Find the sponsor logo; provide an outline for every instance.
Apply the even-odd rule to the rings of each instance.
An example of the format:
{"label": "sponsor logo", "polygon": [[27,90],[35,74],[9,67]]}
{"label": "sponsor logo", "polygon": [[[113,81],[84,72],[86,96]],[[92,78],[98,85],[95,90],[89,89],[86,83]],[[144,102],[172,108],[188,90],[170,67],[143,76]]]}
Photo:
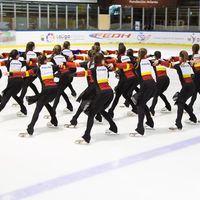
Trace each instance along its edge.
{"label": "sponsor logo", "polygon": [[200,37],[196,35],[194,34],[196,33],[192,33],[187,39],[188,41],[192,43],[192,44],[197,42],[198,44],[200,41]]}
{"label": "sponsor logo", "polygon": [[51,43],[58,42],[62,42],[70,39],[71,38],[69,34],[60,34],[49,33],[45,34],[42,34],[41,37],[41,41],[44,42]]}
{"label": "sponsor logo", "polygon": [[116,39],[120,38],[118,39],[127,38],[131,38],[132,34],[130,33],[95,33],[88,35],[93,38],[102,39]]}
{"label": "sponsor logo", "polygon": [[150,40],[151,35],[150,34],[146,35],[142,32],[141,32],[137,35],[137,39],[139,42],[143,42],[148,40],[149,38]]}

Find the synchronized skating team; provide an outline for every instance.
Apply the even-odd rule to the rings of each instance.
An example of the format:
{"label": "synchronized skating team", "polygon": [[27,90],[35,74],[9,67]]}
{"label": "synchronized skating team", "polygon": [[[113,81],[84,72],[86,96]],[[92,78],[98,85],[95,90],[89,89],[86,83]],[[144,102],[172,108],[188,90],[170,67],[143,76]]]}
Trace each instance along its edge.
{"label": "synchronized skating team", "polygon": [[[20,52],[14,48],[10,53],[2,53],[1,58],[0,66],[6,66],[7,70],[3,74],[8,77],[7,87],[2,92],[2,96],[0,96],[0,111],[2,111],[11,97],[20,105],[20,111],[16,114],[19,116],[27,116],[27,110],[24,104],[25,97],[29,105],[36,102],[36,106],[31,121],[28,125],[26,131],[19,134],[20,137],[29,137],[33,135],[35,124],[44,105],[49,113],[50,121],[47,125],[50,127],[58,126],[58,121],[56,115],[56,108],[62,95],[66,103],[65,111],[73,111],[73,105],[65,92],[66,87],[70,89],[73,96],[77,95],[72,85],[73,77],[81,77],[85,76],[88,84],[87,88],[78,96],[77,101],[81,103],[69,124],[65,124],[65,128],[76,127],[79,115],[83,112],[88,116],[85,131],[81,139],[74,141],[78,144],[89,144],[91,139],[91,130],[95,119],[101,122],[103,117],[109,122],[109,129],[105,132],[117,134],[118,130],[117,126],[114,121],[114,111],[119,101],[121,94],[125,99],[125,106],[131,106],[132,112],[138,115],[138,122],[135,131],[129,134],[131,136],[144,135],[145,130],[145,126],[154,127],[154,122],[152,118],[155,114],[155,108],[159,96],[166,105],[161,111],[171,111],[171,106],[164,94],[170,84],[170,80],[167,74],[167,67],[172,68],[176,70],[181,84],[181,90],[174,95],[173,99],[178,108],[176,121],[174,126],[168,128],[171,130],[182,130],[182,118],[184,110],[189,114],[189,122],[193,123],[197,123],[197,119],[193,111],[193,105],[200,90],[200,62],[199,45],[195,43],[192,47],[193,54],[189,56],[186,50],[180,52],[178,57],[172,57],[169,59],[161,59],[161,51],[155,51],[153,55],[148,55],[147,51],[144,47],[136,51],[132,49],[127,49],[123,43],[119,43],[117,51],[112,50],[102,51],[99,42],[94,43],[90,50],[70,50],[70,42],[66,41],[63,45],[55,45],[52,51],[46,50],[42,52],[34,52],[35,46],[34,42],[27,43],[25,52]],[[109,73],[115,73],[115,76],[118,80],[117,86],[113,90],[109,84]],[[41,92],[33,82],[38,77],[41,83]],[[28,86],[32,89],[35,94],[34,96],[26,96]],[[146,103],[153,97],[152,105],[149,108]],[[190,97],[191,99],[189,104],[185,103]],[[83,68],[77,71],[77,67]],[[2,73],[0,69],[0,77],[2,77]],[[144,126],[144,119],[146,116],[146,121]],[[138,52],[138,56],[133,55]],[[53,105],[49,104],[53,101]]]}

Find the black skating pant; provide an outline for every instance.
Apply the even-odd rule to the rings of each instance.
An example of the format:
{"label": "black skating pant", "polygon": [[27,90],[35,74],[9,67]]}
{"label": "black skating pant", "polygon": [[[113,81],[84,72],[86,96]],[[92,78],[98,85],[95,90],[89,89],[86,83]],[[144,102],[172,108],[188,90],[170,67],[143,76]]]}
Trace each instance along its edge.
{"label": "black skating pant", "polygon": [[169,85],[170,81],[168,76],[161,76],[163,77],[158,77],[156,85],[156,90],[155,94],[153,98],[152,104],[150,108],[150,109],[154,114],[155,107],[157,103],[158,99],[159,95],[160,97],[164,102],[165,104],[165,106],[169,111],[171,110],[171,106],[166,97],[163,93],[165,92],[163,91],[166,91]]}
{"label": "black skating pant", "polygon": [[190,106],[187,105],[186,102],[195,92],[196,91],[194,83],[190,83],[192,84],[187,84],[183,85],[181,90],[178,96],[178,98],[176,102],[177,107],[178,106],[176,122],[175,121],[176,126],[180,129],[182,129],[182,125],[181,121],[182,119],[184,109],[188,114],[190,117],[189,119],[194,122],[196,123],[197,120],[196,117],[193,112]]}
{"label": "black skating pant", "polygon": [[87,124],[85,132],[83,136],[82,137],[85,141],[89,143],[91,138],[91,137],[90,133],[94,122],[94,118],[97,113],[99,113],[108,121],[110,126],[110,130],[117,132],[117,127],[115,123],[114,122],[111,117],[105,109],[107,108],[112,101],[113,97],[113,92],[112,90],[108,90],[106,91],[101,92],[103,93],[97,94],[97,95],[93,101],[91,103],[89,110]]}
{"label": "black skating pant", "polygon": [[191,100],[189,104],[189,105],[191,108],[192,110],[193,108],[194,102],[195,102],[197,97],[197,93],[199,93],[200,95],[200,72],[196,72],[198,73],[195,73],[194,80],[194,82],[196,89],[193,95],[192,96]]}
{"label": "black skating pant", "polygon": [[57,120],[55,113],[55,112],[52,107],[49,103],[55,99],[57,91],[57,87],[54,88],[46,88],[42,90],[41,94],[39,94],[39,97],[37,101],[35,110],[33,114],[32,119],[30,123],[27,128],[27,132],[31,135],[33,134],[34,130],[35,123],[37,122],[39,115],[43,107],[45,106],[50,114],[51,118],[51,123],[55,126],[57,126],[58,123]]}
{"label": "black skating pant", "polygon": [[146,116],[147,121],[146,124],[152,127],[154,126],[154,123],[152,118],[150,114],[148,106],[146,104],[154,95],[156,87],[156,84],[154,80],[146,80],[141,83],[139,92],[137,93],[138,95],[137,103],[138,121],[137,128],[135,129],[139,134],[144,135],[144,123],[143,125],[144,120],[144,116]]}
{"label": "black skating pant", "polygon": [[136,88],[138,84],[138,80],[135,78],[131,79],[129,79],[125,81],[121,82],[119,80],[119,82],[116,88],[115,93],[115,97],[113,101],[112,105],[109,110],[109,112],[111,115],[112,117],[114,114],[114,110],[117,105],[119,101],[119,97],[120,98],[122,94],[123,96],[126,100],[132,107],[132,111],[137,112],[137,110],[135,104],[132,102],[131,97],[133,90],[135,90],[135,88]]}
{"label": "black skating pant", "polygon": [[28,87],[30,87],[36,95],[40,93],[39,92],[37,88],[33,82],[36,78],[37,77],[30,76],[32,77],[28,77],[24,78],[24,84],[23,84],[20,96],[20,100],[21,98],[22,102],[27,92]]}
{"label": "black skating pant", "polygon": [[25,114],[27,114],[27,112],[26,108],[23,103],[22,101],[17,95],[20,91],[22,87],[23,83],[23,79],[19,78],[11,78],[8,80],[8,84],[6,88],[3,92],[3,94],[0,105],[0,112],[2,111],[11,97],[13,97],[15,100],[20,106],[21,112]]}
{"label": "black skating pant", "polygon": [[57,91],[56,97],[53,104],[53,108],[56,112],[56,109],[60,100],[61,94],[64,99],[67,105],[67,107],[69,110],[73,110],[73,107],[67,95],[64,91],[71,83],[72,78],[68,77],[70,76],[66,74],[62,74],[59,81]]}

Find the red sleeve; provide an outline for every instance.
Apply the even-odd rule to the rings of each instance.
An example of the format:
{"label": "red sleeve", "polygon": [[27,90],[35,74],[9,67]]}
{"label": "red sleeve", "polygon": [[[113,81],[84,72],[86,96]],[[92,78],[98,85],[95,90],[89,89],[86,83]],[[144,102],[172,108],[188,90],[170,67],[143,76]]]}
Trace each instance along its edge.
{"label": "red sleeve", "polygon": [[175,62],[179,61],[179,57],[177,55],[176,57],[172,57],[173,62]]}
{"label": "red sleeve", "polygon": [[80,50],[80,53],[83,54],[87,54],[88,52],[88,50]]}
{"label": "red sleeve", "polygon": [[80,64],[75,62],[66,62],[67,69],[68,68],[75,68],[80,67]]}
{"label": "red sleeve", "polygon": [[27,77],[35,75],[35,73],[32,69],[27,71],[14,72],[10,73],[13,74],[10,76],[15,77]]}
{"label": "red sleeve", "polygon": [[51,50],[44,50],[43,53],[45,55],[49,55],[53,53],[53,51]]}
{"label": "red sleeve", "polygon": [[105,59],[106,64],[111,64],[112,62],[112,64],[116,63],[116,59],[114,58],[112,59]]}
{"label": "red sleeve", "polygon": [[8,58],[9,57],[9,53],[2,53],[3,58]]}
{"label": "red sleeve", "polygon": [[172,64],[168,61],[161,61],[160,64],[166,67],[167,67],[171,68],[172,66]]}
{"label": "red sleeve", "polygon": [[133,68],[133,67],[132,63],[116,63],[115,66],[115,68],[123,69],[128,68],[128,69]]}
{"label": "red sleeve", "polygon": [[37,64],[38,59],[36,58],[32,58],[28,61],[27,65],[28,63],[28,66],[34,67],[38,65]]}
{"label": "red sleeve", "polygon": [[74,59],[81,60],[86,60],[87,58],[87,56],[80,55],[76,55],[75,54]]}
{"label": "red sleeve", "polygon": [[3,60],[1,63],[0,61],[0,66],[6,66],[6,64]]}
{"label": "red sleeve", "polygon": [[77,77],[81,77],[90,76],[91,75],[91,71],[89,70],[84,71],[76,72],[75,75]]}
{"label": "red sleeve", "polygon": [[107,50],[107,52],[106,50],[107,54],[117,54],[117,51],[115,50]]}

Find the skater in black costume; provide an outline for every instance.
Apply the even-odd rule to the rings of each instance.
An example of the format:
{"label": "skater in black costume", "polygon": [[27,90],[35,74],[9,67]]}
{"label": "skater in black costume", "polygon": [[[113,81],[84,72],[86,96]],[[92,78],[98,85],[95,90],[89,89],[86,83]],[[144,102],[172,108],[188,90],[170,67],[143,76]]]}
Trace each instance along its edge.
{"label": "skater in black costume", "polygon": [[165,110],[171,111],[171,106],[165,95],[163,94],[167,89],[169,85],[170,81],[169,76],[168,78],[166,67],[160,64],[161,60],[161,52],[159,51],[155,51],[154,56],[155,56],[155,60],[153,66],[154,71],[156,76],[156,92],[151,105],[150,110],[151,114],[154,115],[155,113],[155,107],[157,103],[159,97],[164,101],[165,105],[165,107],[160,111],[167,111]]}
{"label": "skater in black costume", "polygon": [[154,127],[154,123],[152,118],[150,114],[149,107],[148,109],[147,103],[154,95],[156,88],[156,84],[153,78],[152,73],[152,68],[153,68],[150,62],[147,58],[147,50],[143,48],[141,48],[138,53],[139,58],[137,67],[136,68],[136,72],[139,78],[140,88],[138,92],[133,96],[133,99],[137,107],[138,117],[138,123],[134,133],[130,133],[130,136],[134,136],[138,134],[143,135],[145,131],[143,122],[144,120],[145,115],[147,120],[146,125],[151,127],[152,128]]}
{"label": "skater in black costume", "polygon": [[[23,77],[9,77],[8,79],[8,83],[6,89],[3,90],[3,94],[0,105],[0,112],[2,111],[11,97],[13,97],[15,100],[20,106],[20,110],[17,114],[17,116],[23,116],[27,115],[27,110],[23,103],[23,102],[17,95],[20,91],[22,89],[23,83],[24,82],[22,78]],[[23,66],[26,66],[26,62],[24,61],[19,61],[19,52],[15,49],[10,52],[10,54],[8,60],[4,61],[5,62],[0,64],[3,65],[5,65],[7,69],[8,73],[16,72],[20,72]]]}
{"label": "skater in black costume", "polygon": [[108,121],[110,126],[109,131],[112,132],[117,133],[117,127],[116,125],[110,116],[105,110],[109,105],[111,102],[113,98],[113,92],[111,88],[108,83],[108,72],[109,74],[107,67],[104,66],[104,58],[103,54],[99,53],[97,53],[94,58],[94,68],[91,69],[86,72],[88,73],[78,72],[74,76],[87,75],[87,74],[91,75],[95,85],[95,97],[90,104],[88,108],[88,115],[87,126],[84,134],[80,140],[76,140],[75,143],[80,144],[86,144],[90,143],[91,137],[90,133],[94,122],[94,118],[97,113],[101,113],[102,116]]}
{"label": "skater in black costume", "polygon": [[[71,45],[69,41],[65,41],[63,44],[62,54],[65,56],[67,56],[67,61],[72,61],[74,60],[74,56],[72,50],[71,52],[70,47]],[[77,95],[75,90],[74,89],[72,85],[72,82],[71,82],[68,87],[69,87],[69,88],[71,91],[71,95],[75,97],[77,96],[75,95]],[[74,72],[76,71],[71,71]],[[73,77],[72,80],[73,82]]]}
{"label": "skater in black costume", "polygon": [[183,111],[185,110],[189,115],[189,122],[196,123],[197,121],[197,119],[192,110],[191,107],[186,104],[186,101],[194,94],[196,90],[194,82],[192,77],[193,75],[193,71],[191,65],[190,65],[188,60],[189,58],[188,53],[185,51],[181,51],[179,55],[180,63],[176,64],[169,64],[169,63],[165,66],[169,66],[172,68],[176,69],[179,77],[180,82],[182,87],[179,93],[178,91],[174,97],[175,103],[178,107],[177,114],[176,123],[175,121],[175,126],[173,126],[168,129],[173,130],[179,129],[180,130],[181,130],[183,126],[181,120],[182,122]]}
{"label": "skater in black costume", "polygon": [[[26,70],[29,70],[33,68],[37,67],[37,57],[41,54],[34,52],[35,47],[35,43],[33,42],[28,42],[26,46],[25,54],[24,52],[22,55],[22,56],[27,63],[26,68]],[[24,82],[20,96],[19,96],[22,101],[23,101],[25,96],[27,92],[28,87],[30,87],[33,91],[35,94],[39,94],[39,92],[37,88],[33,82],[36,78],[36,76],[32,76],[30,77],[26,77],[24,78]]]}
{"label": "skater in black costume", "polygon": [[196,102],[197,94],[198,92],[200,95],[200,59],[199,48],[199,44],[193,44],[192,49],[193,53],[190,57],[189,55],[190,62],[191,62],[194,73],[194,82],[196,89],[195,93],[193,95],[189,104],[190,107],[193,111],[193,107],[195,100]]}
{"label": "skater in black costume", "polygon": [[109,114],[113,117],[114,117],[114,110],[118,103],[121,96],[121,94],[132,107],[132,112],[137,113],[137,109],[131,99],[132,93],[137,87],[138,83],[138,79],[134,70],[134,68],[136,64],[135,60],[131,59],[132,57],[125,55],[126,48],[124,45],[120,45],[119,48],[118,54],[117,63],[114,64],[116,70],[119,75],[119,81],[116,87],[115,88],[115,97],[113,102],[109,110]]}
{"label": "skater in black costume", "polygon": [[[81,93],[77,99],[78,102],[81,102],[79,107],[77,111],[70,121],[70,124],[65,124],[65,127],[70,128],[68,127],[74,126],[74,128],[77,124],[78,123],[77,120],[81,113],[84,112],[87,114],[87,109],[89,106],[92,100],[95,96],[95,85],[91,75],[91,74],[87,72],[91,70],[90,69],[94,67],[93,57],[94,57],[97,52],[94,50],[89,50],[88,53],[88,59],[90,60],[83,62],[79,63],[81,67],[85,69],[85,72],[83,72],[84,77],[86,72],[87,75],[85,76],[87,77],[88,87]],[[102,121],[102,118],[100,114],[98,112],[95,118],[97,120],[100,122]]]}
{"label": "skater in black costume", "polygon": [[[56,75],[59,79],[57,93],[56,97],[53,104],[53,108],[55,111],[56,113],[56,109],[60,99],[61,94],[62,96],[66,102],[67,106],[66,111],[73,111],[73,107],[67,95],[64,90],[70,85],[72,81],[72,77],[70,75],[70,71],[69,71],[63,70],[65,71],[61,71]],[[61,46],[59,45],[55,45],[54,50],[53,48],[53,53],[50,59],[51,62],[56,65],[62,65],[62,64],[67,62],[66,57],[61,54]]]}
{"label": "skater in black costume", "polygon": [[38,68],[34,68],[30,70],[23,72],[10,72],[9,75],[11,77],[26,77],[33,76],[37,75],[38,76],[40,80],[42,85],[42,92],[34,96],[30,96],[26,98],[29,104],[35,103],[36,101],[36,107],[32,117],[32,119],[30,123],[27,128],[27,132],[18,134],[20,137],[24,137],[28,136],[33,135],[35,123],[37,122],[40,113],[43,107],[45,106],[50,114],[51,118],[51,120],[47,125],[50,127],[57,126],[58,124],[54,109],[52,107],[49,103],[55,99],[57,92],[57,85],[55,81],[54,83],[54,74],[55,72],[60,70],[59,66],[57,65],[52,65],[48,63],[47,64],[47,59],[44,55],[38,57],[38,63],[39,67]]}

